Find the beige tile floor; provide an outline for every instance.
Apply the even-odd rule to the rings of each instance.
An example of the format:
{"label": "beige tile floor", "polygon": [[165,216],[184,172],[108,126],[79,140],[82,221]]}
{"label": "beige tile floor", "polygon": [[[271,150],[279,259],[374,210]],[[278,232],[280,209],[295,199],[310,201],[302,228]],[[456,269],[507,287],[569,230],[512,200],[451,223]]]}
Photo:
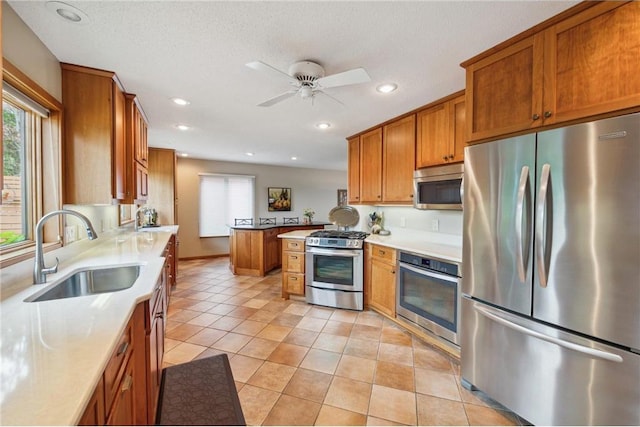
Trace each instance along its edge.
{"label": "beige tile floor", "polygon": [[173,291],[169,305],[165,349],[165,366],[222,353],[228,354],[247,425],[522,425],[524,421],[481,394],[461,388],[458,363],[373,311],[356,312],[312,306],[300,301],[281,300],[281,276],[279,271],[262,278],[233,276],[228,269],[228,258],[180,261],[177,286]]}

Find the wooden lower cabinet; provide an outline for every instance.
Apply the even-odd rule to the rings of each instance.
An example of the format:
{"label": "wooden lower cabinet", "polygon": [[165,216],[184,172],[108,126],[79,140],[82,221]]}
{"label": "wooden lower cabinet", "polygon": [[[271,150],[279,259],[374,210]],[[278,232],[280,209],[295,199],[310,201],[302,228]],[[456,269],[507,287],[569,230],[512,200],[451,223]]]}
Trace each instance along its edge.
{"label": "wooden lower cabinet", "polygon": [[396,251],[390,248],[373,244],[367,243],[365,245],[366,258],[365,281],[365,304],[379,312],[393,318],[396,316]]}
{"label": "wooden lower cabinet", "polygon": [[79,425],[153,425],[158,401],[164,348],[165,321],[167,302],[165,294],[166,284],[166,270],[164,270],[155,288],[151,299],[138,304],[114,351],[96,388],[79,421]]}
{"label": "wooden lower cabinet", "polygon": [[325,225],[315,224],[311,224],[307,225],[301,224],[296,226],[278,227],[259,229],[244,229],[236,228],[231,230],[230,243],[230,267],[233,273],[237,275],[260,276],[265,276],[268,272],[282,266],[283,260],[281,256],[281,243],[277,236],[280,234],[298,230],[305,230],[322,229]]}
{"label": "wooden lower cabinet", "polygon": [[282,297],[287,300],[291,294],[305,296],[305,241],[301,239],[283,239],[282,244]]}

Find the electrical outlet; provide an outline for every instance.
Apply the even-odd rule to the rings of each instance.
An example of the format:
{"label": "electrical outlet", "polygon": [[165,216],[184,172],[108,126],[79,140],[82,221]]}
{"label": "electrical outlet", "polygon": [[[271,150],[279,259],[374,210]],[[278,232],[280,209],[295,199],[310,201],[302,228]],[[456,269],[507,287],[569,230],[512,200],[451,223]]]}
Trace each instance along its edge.
{"label": "electrical outlet", "polygon": [[104,232],[105,231],[104,226],[104,221],[102,218],[100,221],[100,228],[101,232]]}
{"label": "electrical outlet", "polygon": [[400,217],[400,227],[404,228],[405,226],[406,228],[406,218],[404,217]]}
{"label": "electrical outlet", "polygon": [[431,230],[435,232],[439,231],[439,220],[437,219],[433,219],[431,222]]}
{"label": "electrical outlet", "polygon": [[66,226],[65,229],[65,242],[68,243],[74,242],[76,239],[76,228],[75,224],[70,226]]}

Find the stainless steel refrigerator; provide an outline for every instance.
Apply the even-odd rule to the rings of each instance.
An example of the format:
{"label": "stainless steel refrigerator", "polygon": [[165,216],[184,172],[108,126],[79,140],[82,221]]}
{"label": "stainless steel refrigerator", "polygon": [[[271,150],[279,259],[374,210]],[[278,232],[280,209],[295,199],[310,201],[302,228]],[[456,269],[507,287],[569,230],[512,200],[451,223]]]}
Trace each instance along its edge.
{"label": "stainless steel refrigerator", "polygon": [[640,425],[640,117],[638,113],[471,146],[465,152],[461,357],[461,372],[463,385],[481,390],[533,424],[552,425]]}

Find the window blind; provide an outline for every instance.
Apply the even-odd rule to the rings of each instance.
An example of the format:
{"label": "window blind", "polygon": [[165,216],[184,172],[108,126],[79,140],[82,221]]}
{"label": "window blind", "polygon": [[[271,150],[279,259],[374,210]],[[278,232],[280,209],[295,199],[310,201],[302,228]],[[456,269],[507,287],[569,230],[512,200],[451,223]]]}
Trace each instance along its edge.
{"label": "window blind", "polygon": [[229,226],[234,223],[234,218],[253,218],[254,212],[255,176],[203,173],[199,174],[200,180],[199,232],[199,237],[229,236]]}

